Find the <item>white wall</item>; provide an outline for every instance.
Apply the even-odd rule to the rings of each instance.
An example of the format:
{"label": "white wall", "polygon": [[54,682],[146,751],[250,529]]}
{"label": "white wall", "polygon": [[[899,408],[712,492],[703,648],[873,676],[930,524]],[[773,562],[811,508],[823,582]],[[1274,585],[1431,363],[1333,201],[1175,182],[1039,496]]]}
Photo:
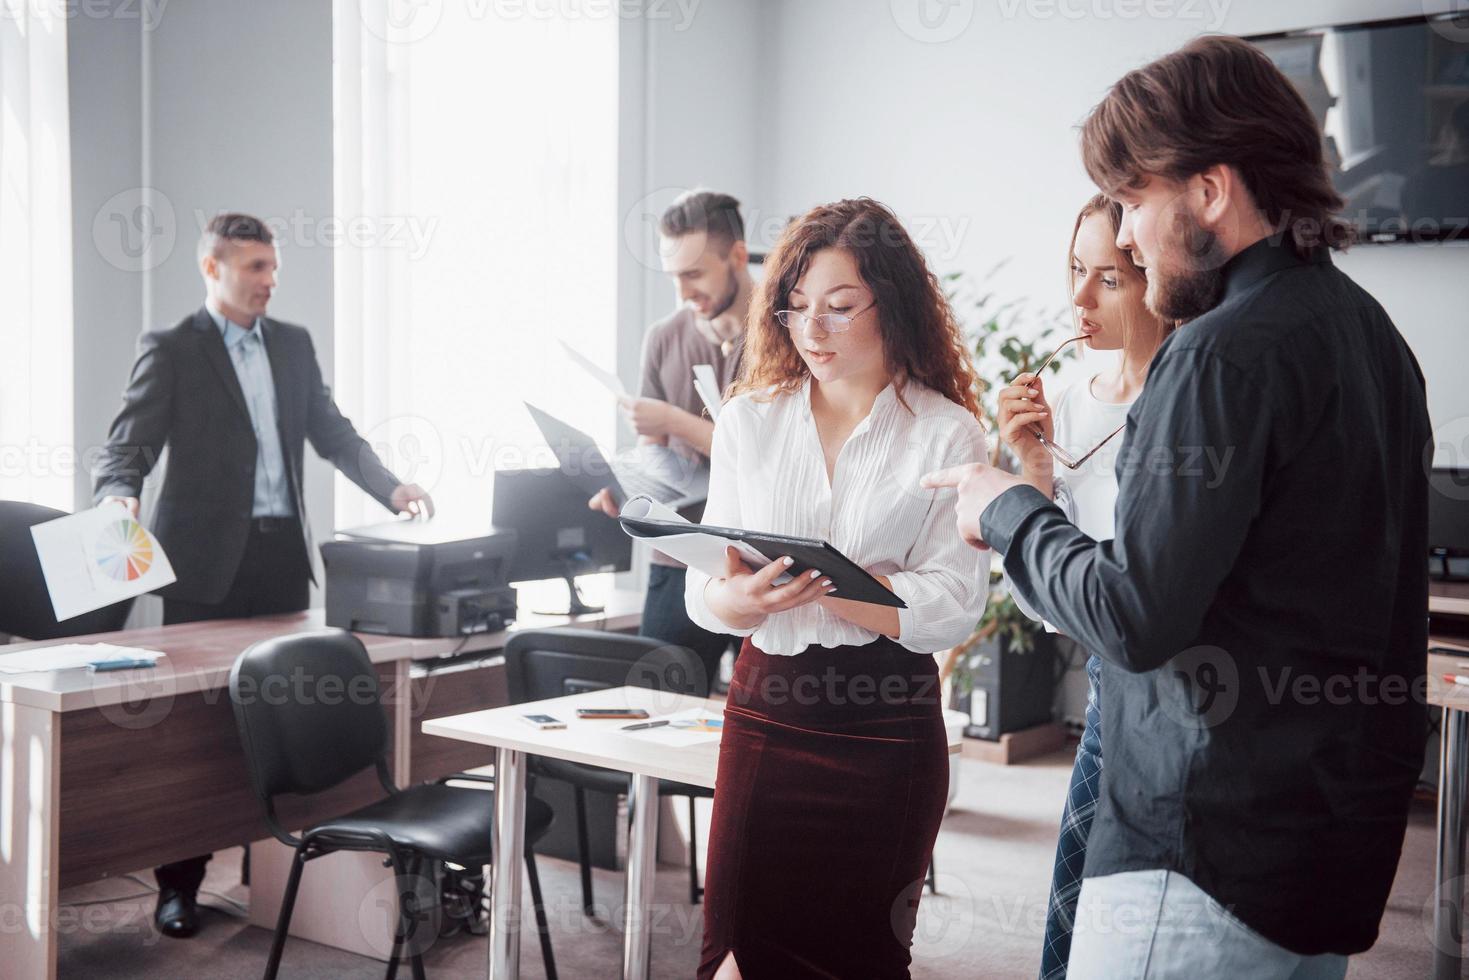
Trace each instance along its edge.
{"label": "white wall", "polygon": [[[1065,249],[1076,210],[1094,190],[1080,164],[1076,126],[1114,80],[1203,31],[1251,34],[1452,9],[1449,0],[1202,0],[956,0],[804,0],[767,4],[761,35],[764,74],[757,201],[769,211],[792,212],[839,197],[865,194],[883,200],[904,216],[939,271],[984,271],[1006,256],[1012,259],[996,285],[1009,297],[1028,297],[1042,305],[1065,304]],[[1469,277],[1469,246],[1363,245],[1339,259],[1342,268],[1378,297],[1412,345],[1428,376],[1431,413],[1438,427],[1469,415],[1469,387],[1462,380],[1469,359],[1469,318],[1463,292]],[[1175,14],[1164,18],[1121,14],[1149,9]]]}

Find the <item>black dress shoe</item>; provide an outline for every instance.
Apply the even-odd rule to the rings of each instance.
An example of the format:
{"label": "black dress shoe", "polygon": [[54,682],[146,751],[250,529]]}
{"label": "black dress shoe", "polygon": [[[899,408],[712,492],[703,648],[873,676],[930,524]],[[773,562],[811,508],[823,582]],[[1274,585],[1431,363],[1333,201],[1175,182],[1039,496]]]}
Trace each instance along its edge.
{"label": "black dress shoe", "polygon": [[155,912],[155,923],[160,933],[173,938],[187,938],[192,936],[199,930],[200,922],[195,893],[186,893],[171,889],[159,891],[158,902]]}

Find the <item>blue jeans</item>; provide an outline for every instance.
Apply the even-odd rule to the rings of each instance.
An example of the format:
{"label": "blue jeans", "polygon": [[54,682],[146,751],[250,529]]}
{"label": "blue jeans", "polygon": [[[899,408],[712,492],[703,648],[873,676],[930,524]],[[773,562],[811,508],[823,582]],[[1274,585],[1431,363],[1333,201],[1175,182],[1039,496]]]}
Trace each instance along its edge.
{"label": "blue jeans", "polygon": [[1084,730],[1074,763],[1058,841],[1046,919],[1040,976],[1042,980],[1065,980],[1071,947],[1073,926],[1081,885],[1087,842],[1096,810],[1102,769],[1100,659],[1094,655],[1087,659],[1088,697]]}
{"label": "blue jeans", "polygon": [[1346,976],[1348,958],[1340,954],[1300,955],[1285,949],[1257,934],[1184,875],[1161,869],[1120,873],[1086,879],[1077,908],[1069,968],[1070,980],[1340,980]]}

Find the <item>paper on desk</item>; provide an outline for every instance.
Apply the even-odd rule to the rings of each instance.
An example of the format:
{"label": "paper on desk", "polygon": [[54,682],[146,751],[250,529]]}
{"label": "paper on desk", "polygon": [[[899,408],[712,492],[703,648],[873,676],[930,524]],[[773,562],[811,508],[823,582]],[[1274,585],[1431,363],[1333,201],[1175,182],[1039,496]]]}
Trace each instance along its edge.
{"label": "paper on desk", "polygon": [[119,504],[109,504],[33,526],[31,532],[56,619],[61,621],[152,591],[177,581],[173,570],[159,542]]}
{"label": "paper on desk", "polygon": [[722,712],[716,709],[696,708],[678,712],[657,720],[667,720],[670,724],[654,728],[618,732],[626,736],[669,746],[680,747],[719,741],[722,735],[723,721]]}
{"label": "paper on desk", "polygon": [[[623,526],[629,535],[646,541],[659,551],[680,562],[715,577],[723,577],[726,572],[725,548],[735,547],[749,565],[757,569],[765,566],[771,560],[752,547],[742,542],[702,533],[676,534],[645,538]],[[620,512],[622,516],[657,520],[685,524],[691,523],[671,508],[644,495],[639,495],[627,500]],[[782,584],[779,576],[776,584]]]}
{"label": "paper on desk", "polygon": [[711,364],[698,364],[693,366],[694,384],[696,390],[709,412],[711,419],[717,420],[721,405],[721,395],[717,378]]}
{"label": "paper on desk", "polygon": [[106,643],[64,644],[9,653],[0,653],[0,673],[18,673],[43,672],[84,667],[93,662],[127,658],[146,659],[155,663],[165,654],[142,648],[125,647]]}
{"label": "paper on desk", "polygon": [[622,398],[627,397],[627,391],[617,375],[599,366],[570,346],[565,340],[559,342],[569,358],[617,397]]}

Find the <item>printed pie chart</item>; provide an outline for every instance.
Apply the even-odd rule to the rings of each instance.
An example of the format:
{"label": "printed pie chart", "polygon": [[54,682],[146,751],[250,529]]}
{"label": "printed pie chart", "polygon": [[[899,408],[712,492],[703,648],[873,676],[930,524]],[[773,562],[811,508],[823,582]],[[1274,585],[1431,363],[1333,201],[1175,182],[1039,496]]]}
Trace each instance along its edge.
{"label": "printed pie chart", "polygon": [[670,722],[670,727],[689,731],[709,733],[722,732],[723,717],[701,717],[692,719],[677,719]]}
{"label": "printed pie chart", "polygon": [[99,534],[96,550],[98,564],[102,572],[112,579],[122,582],[130,582],[145,575],[154,562],[154,549],[150,537],[140,524],[130,519],[122,519],[104,527]]}

